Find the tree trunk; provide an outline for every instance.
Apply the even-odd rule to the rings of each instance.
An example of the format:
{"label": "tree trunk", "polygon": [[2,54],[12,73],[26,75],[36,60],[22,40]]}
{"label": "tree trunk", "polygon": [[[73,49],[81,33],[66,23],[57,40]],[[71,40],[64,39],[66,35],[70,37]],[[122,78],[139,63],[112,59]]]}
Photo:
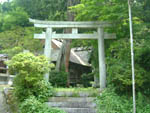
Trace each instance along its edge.
{"label": "tree trunk", "polygon": [[[65,48],[65,71],[68,72],[69,72],[69,65],[70,55],[71,47],[70,47],[72,40],[65,40],[66,43]],[[67,11],[67,20],[70,21],[74,21],[74,13],[70,12],[69,7],[73,6],[78,4],[80,0],[68,0],[67,3],[68,10]],[[67,81],[67,85],[69,88],[70,84],[70,77],[68,73]],[[66,33],[72,33],[72,29],[66,29]]]}
{"label": "tree trunk", "polygon": [[[65,67],[65,72],[69,73],[69,67],[70,53],[71,49],[70,47],[72,40],[64,40],[60,51],[60,54],[59,54],[56,66],[56,70],[60,71],[61,69],[61,68],[62,62]],[[70,7],[79,3],[79,0],[68,0],[67,2],[67,6],[68,8]],[[73,21],[74,19],[74,14],[68,9],[67,14],[67,20],[69,21]],[[67,81],[67,85],[69,88],[70,82],[70,78],[68,73]],[[72,33],[72,29],[65,29],[65,33]]]}

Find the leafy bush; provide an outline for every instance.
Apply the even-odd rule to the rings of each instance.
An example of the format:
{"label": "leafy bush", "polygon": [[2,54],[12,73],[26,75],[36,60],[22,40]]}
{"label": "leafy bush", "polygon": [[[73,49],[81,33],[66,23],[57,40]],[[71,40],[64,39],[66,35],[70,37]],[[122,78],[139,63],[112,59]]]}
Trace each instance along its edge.
{"label": "leafy bush", "polygon": [[84,87],[90,87],[92,85],[91,82],[91,81],[95,81],[92,79],[94,78],[93,75],[94,77],[93,73],[88,73],[90,74],[85,74],[81,75],[81,85],[82,83]]}
{"label": "leafy bush", "polygon": [[136,60],[141,67],[148,71],[149,71],[150,67],[149,68],[150,64],[150,57],[149,52],[150,54],[150,49],[148,48],[145,48],[141,49],[141,50],[137,56],[139,57],[136,57]]}
{"label": "leafy bush", "polygon": [[[123,93],[131,92],[132,86],[132,79],[131,64],[130,45],[129,40],[125,40],[121,39],[111,45],[107,52],[108,52],[107,63],[107,75],[108,73],[107,80],[109,85],[114,85],[115,88],[120,92],[125,92]],[[135,42],[135,49],[134,47],[135,53],[135,73],[136,77],[135,78],[136,86],[136,90],[140,90],[142,91],[149,90],[150,84],[149,82],[150,78],[150,74],[146,67],[149,68],[149,64],[150,58],[148,55],[148,51],[150,51],[150,49],[146,49],[146,51],[143,51],[143,48],[140,47],[145,45],[145,43],[141,42]]]}
{"label": "leafy bush", "polygon": [[31,96],[27,99],[22,103],[21,102],[20,108],[21,109],[19,109],[21,113],[65,113],[65,112],[61,110],[48,107],[47,105],[42,103],[35,98],[34,96]]}
{"label": "leafy bush", "polygon": [[[126,92],[131,91],[132,87],[132,77],[131,68],[131,64],[123,61],[118,62],[115,58],[111,66],[110,63],[107,67],[109,71],[108,70],[108,75],[109,75],[107,79],[108,80],[108,84],[113,84],[115,88],[119,91],[123,91],[121,92],[125,91]],[[143,86],[143,85],[146,80],[147,79],[145,79],[147,75],[145,70],[137,65],[135,66],[136,84],[136,88],[137,90],[144,87]]]}
{"label": "leafy bush", "polygon": [[52,88],[50,84],[51,83],[46,82],[43,77],[44,73],[48,72],[51,66],[50,64],[49,66],[48,60],[43,56],[35,56],[31,53],[20,53],[13,57],[12,60],[8,61],[7,63],[9,67],[10,71],[14,72],[17,74],[14,80],[14,93],[18,100],[22,102],[25,99],[32,95],[36,97],[38,99],[42,101],[43,101],[48,98],[48,97],[52,95]]}
{"label": "leafy bush", "polygon": [[[114,90],[110,89],[106,89],[106,90],[101,93],[101,94],[96,100],[98,113],[131,113],[132,111],[132,98],[125,96],[120,96],[115,93]],[[139,92],[136,100],[137,113],[149,113],[150,111],[150,103],[149,99],[140,93]]]}
{"label": "leafy bush", "polygon": [[60,71],[54,71],[56,70],[50,72],[49,81],[52,85],[53,86],[62,87],[66,87],[67,83],[67,79],[68,73],[67,73],[63,71],[58,72]]}
{"label": "leafy bush", "polygon": [[30,85],[26,84],[26,82],[23,78],[19,77],[19,76],[18,74],[15,78],[14,83],[14,94],[17,98],[20,101],[24,101],[24,99],[25,99],[32,95],[35,96],[36,96],[37,99],[41,101],[43,101],[48,100],[46,99],[50,96],[52,96],[53,92],[53,91],[52,87],[50,83],[43,80],[33,84],[34,85]]}
{"label": "leafy bush", "polygon": [[25,25],[29,25],[28,19],[29,17],[27,13],[21,8],[16,8],[16,10],[14,10],[10,13],[9,13],[3,17],[4,21],[3,22],[2,29],[3,31],[7,30],[12,29],[17,26],[21,26],[24,27]]}

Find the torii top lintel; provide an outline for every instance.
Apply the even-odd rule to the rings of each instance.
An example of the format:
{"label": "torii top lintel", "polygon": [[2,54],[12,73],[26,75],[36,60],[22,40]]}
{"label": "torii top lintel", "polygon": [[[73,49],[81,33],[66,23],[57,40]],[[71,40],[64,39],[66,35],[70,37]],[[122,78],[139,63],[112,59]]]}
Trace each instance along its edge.
{"label": "torii top lintel", "polygon": [[35,28],[36,27],[45,28],[51,27],[49,28],[97,28],[104,27],[108,27],[112,26],[110,22],[105,22],[91,21],[85,21],[87,22],[83,21],[44,21],[32,19],[29,19],[30,22],[34,23]]}

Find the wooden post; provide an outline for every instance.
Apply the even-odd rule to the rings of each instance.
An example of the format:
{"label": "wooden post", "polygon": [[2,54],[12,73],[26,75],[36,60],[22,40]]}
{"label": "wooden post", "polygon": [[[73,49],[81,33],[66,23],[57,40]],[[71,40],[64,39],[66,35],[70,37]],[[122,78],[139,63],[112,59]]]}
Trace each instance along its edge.
{"label": "wooden post", "polygon": [[99,59],[99,72],[100,76],[99,74],[100,84],[100,90],[104,90],[102,89],[106,88],[106,70],[105,59],[104,44],[104,32],[103,28],[98,28],[98,34],[99,36],[98,41],[98,45]]}
{"label": "wooden post", "polygon": [[[49,60],[50,60],[51,56],[51,46],[52,32],[52,28],[47,28],[46,30],[46,34],[45,45],[44,54],[48,59]],[[46,73],[45,76],[46,81],[49,81],[49,73]],[[50,63],[51,62],[49,62],[49,63]]]}

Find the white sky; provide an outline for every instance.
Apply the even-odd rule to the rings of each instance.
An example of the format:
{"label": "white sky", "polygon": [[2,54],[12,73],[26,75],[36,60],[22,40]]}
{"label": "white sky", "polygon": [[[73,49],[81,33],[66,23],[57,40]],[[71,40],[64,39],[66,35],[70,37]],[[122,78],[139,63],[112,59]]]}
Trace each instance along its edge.
{"label": "white sky", "polygon": [[8,0],[0,0],[0,3],[2,3]]}

